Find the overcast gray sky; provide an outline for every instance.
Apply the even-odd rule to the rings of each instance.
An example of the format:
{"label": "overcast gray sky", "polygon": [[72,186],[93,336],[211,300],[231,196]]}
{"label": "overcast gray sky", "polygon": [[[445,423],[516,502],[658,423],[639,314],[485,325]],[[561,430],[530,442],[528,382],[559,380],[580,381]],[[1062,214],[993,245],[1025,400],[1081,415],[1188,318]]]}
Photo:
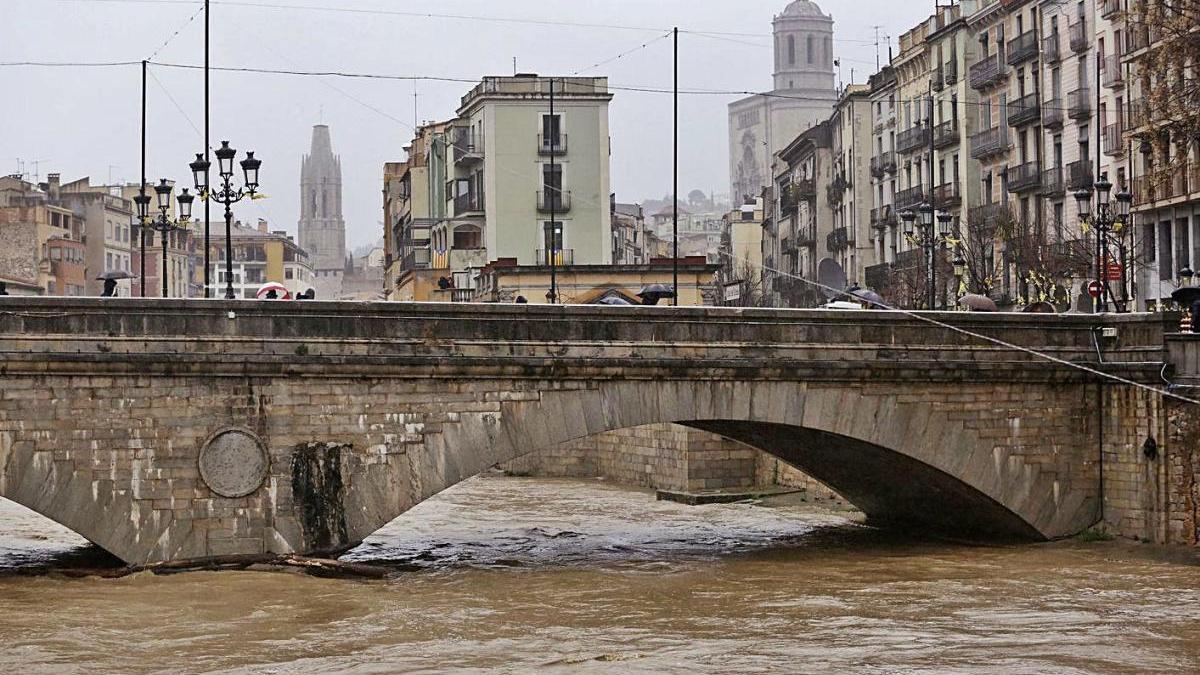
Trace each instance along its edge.
{"label": "overcast gray sky", "polygon": [[[670,40],[636,49],[671,28],[756,34],[722,39],[686,34],[681,37],[681,87],[762,91],[771,87],[770,21],[787,0],[438,0],[249,0],[242,4],[213,4],[213,65],[467,78],[512,73],[514,56],[522,72],[567,75],[630,50],[628,56],[583,74],[608,76],[614,85],[671,88]],[[238,150],[252,149],[263,160],[262,183],[270,199],[236,207],[239,219],[268,218],[276,229],[296,230],[300,158],[307,149],[313,123],[329,123],[344,169],[344,198],[349,240],[354,246],[379,238],[381,163],[401,160],[415,120],[451,118],[469,83],[427,82],[414,83],[214,72],[212,140],[229,139]],[[89,175],[97,182],[139,179],[140,67],[107,68],[0,68],[0,173],[14,172],[21,157],[28,172],[61,172],[65,181]],[[174,0],[0,0],[0,61],[139,61],[146,58],[165,63],[200,64],[203,52],[202,2]],[[613,186],[622,202],[662,197],[671,187],[671,96],[619,91],[611,107]],[[202,147],[203,95],[201,72],[151,66],[148,176],[187,180],[187,164]],[[893,39],[931,11],[933,3],[890,0],[822,0],[820,5],[835,18],[835,52],[842,62],[842,80],[863,82],[875,67],[874,26]],[[684,96],[681,101],[681,195],[694,188],[725,193],[728,180],[726,106],[735,96]],[[320,6],[345,9],[444,14],[644,27],[645,31],[591,26],[550,26],[503,22],[299,9]]]}

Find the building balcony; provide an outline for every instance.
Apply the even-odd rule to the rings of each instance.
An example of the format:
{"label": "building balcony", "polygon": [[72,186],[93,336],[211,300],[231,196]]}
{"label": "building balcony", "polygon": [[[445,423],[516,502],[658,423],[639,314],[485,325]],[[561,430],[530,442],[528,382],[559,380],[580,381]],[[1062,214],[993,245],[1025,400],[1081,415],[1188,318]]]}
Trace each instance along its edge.
{"label": "building balcony", "polygon": [[1066,169],[1067,189],[1073,191],[1084,189],[1091,189],[1094,181],[1094,175],[1092,163],[1089,159],[1085,159],[1068,164]]}
{"label": "building balcony", "polygon": [[1007,208],[1005,204],[1000,202],[983,204],[983,205],[971,208],[968,213],[968,222],[972,224],[980,224],[978,225],[990,224],[1002,219],[1005,214]]}
{"label": "building balcony", "polygon": [[568,134],[560,134],[556,136],[547,136],[540,134],[538,136],[538,154],[542,156],[561,156],[567,154],[568,144]]}
{"label": "building balcony", "polygon": [[[959,74],[958,71],[958,65],[956,60],[952,60],[943,64],[943,72],[944,82],[946,86],[949,86],[957,83]],[[952,59],[956,58],[957,54],[952,54]]]}
{"label": "building balcony", "polygon": [[558,249],[554,251],[552,255],[545,249],[540,249],[535,251],[535,264],[541,266],[549,266],[553,263],[556,266],[568,266],[574,264],[574,253],[573,249]]}
{"label": "building balcony", "polygon": [[877,178],[881,178],[886,174],[895,173],[897,165],[895,152],[889,151],[871,158],[870,163],[870,170],[873,176]]}
{"label": "building balcony", "polygon": [[930,132],[928,127],[923,125],[918,125],[906,130],[897,136],[896,143],[896,151],[901,154],[908,153],[928,147],[930,142]]}
{"label": "building balcony", "polygon": [[1069,118],[1079,121],[1084,121],[1090,119],[1092,115],[1092,103],[1090,90],[1086,88],[1081,88],[1069,93],[1067,99],[1067,114]]}
{"label": "building balcony", "polygon": [[1129,130],[1135,130],[1150,124],[1150,110],[1144,98],[1137,98],[1129,102]]}
{"label": "building balcony", "polygon": [[482,215],[484,208],[484,198],[482,193],[469,192],[464,194],[459,195],[454,198],[454,213],[456,217],[472,215]]}
{"label": "building balcony", "polygon": [[1006,63],[1012,67],[1029,60],[1037,58],[1040,46],[1036,30],[1030,30],[1014,38],[1007,46],[1007,54]]}
{"label": "building balcony", "polygon": [[939,92],[943,90],[945,86],[944,71],[940,64],[934,71],[931,80],[931,86],[933,90]]}
{"label": "building balcony", "polygon": [[826,246],[828,251],[835,253],[846,250],[852,244],[852,238],[849,231],[846,227],[841,227],[834,230],[827,235]]}
{"label": "building balcony", "polygon": [[997,127],[977,133],[971,137],[971,157],[975,159],[982,159],[1007,152],[1011,146],[1008,129],[1004,127]]}
{"label": "building balcony", "polygon": [[885,206],[873,209],[870,212],[871,225],[877,229],[885,229],[888,227],[894,227],[899,223],[894,209],[890,204]]}
{"label": "building balcony", "polygon": [[1061,58],[1060,43],[1060,38],[1058,32],[1054,32],[1042,39],[1041,55],[1044,62],[1050,64],[1059,62]]}
{"label": "building balcony", "polygon": [[1009,107],[1008,124],[1013,127],[1017,127],[1040,122],[1041,116],[1040,94],[1035,92],[1022,97],[1012,102]]}
{"label": "building balcony", "polygon": [[957,120],[949,120],[936,126],[933,133],[933,144],[936,149],[942,149],[956,145],[960,142],[959,133],[959,128]]}
{"label": "building balcony", "polygon": [[1087,22],[1082,16],[1077,21],[1071,24],[1069,28],[1069,46],[1072,51],[1076,53],[1082,53],[1087,51],[1090,47],[1092,40],[1087,30]]}
{"label": "building balcony", "polygon": [[894,201],[895,211],[900,212],[913,208],[929,200],[923,186],[917,186],[896,193]]}
{"label": "building balcony", "polygon": [[401,264],[401,269],[409,270],[430,269],[432,261],[431,251],[427,248],[409,250],[402,259]]}
{"label": "building balcony", "polygon": [[1124,71],[1120,56],[1107,56],[1104,62],[1104,68],[1102,72],[1102,82],[1105,87],[1112,88],[1119,88],[1124,86]]}
{"label": "building balcony", "polygon": [[1151,37],[1149,27],[1144,24],[1137,23],[1128,25],[1126,35],[1126,46],[1125,55],[1127,56],[1149,47],[1151,43]]}
{"label": "building balcony", "polygon": [[993,86],[1005,80],[1008,75],[1007,65],[1001,59],[999,54],[994,54],[972,65],[969,70],[970,85],[973,89],[983,90]]}
{"label": "building balcony", "polygon": [[571,192],[554,189],[549,189],[537,192],[537,211],[543,213],[566,213],[570,211],[572,207]]}
{"label": "building balcony", "polygon": [[936,187],[933,192],[933,205],[940,209],[950,208],[960,206],[962,202],[961,194],[958,183],[947,183]]}
{"label": "building balcony", "polygon": [[802,179],[792,184],[796,198],[800,201],[815,201],[817,194],[815,179]]}
{"label": "building balcony", "polygon": [[1121,124],[1115,123],[1106,126],[1103,131],[1104,151],[1105,155],[1113,157],[1120,157],[1126,155],[1126,145],[1124,141],[1124,131]]}
{"label": "building balcony", "polygon": [[478,137],[467,128],[461,128],[456,131],[453,144],[453,157],[456,165],[466,165],[482,161],[484,157],[482,138]]}
{"label": "building balcony", "polygon": [[1041,194],[1046,197],[1055,198],[1061,197],[1065,195],[1065,188],[1062,167],[1054,167],[1043,171],[1042,178],[1042,189]]}
{"label": "building balcony", "polygon": [[1062,127],[1065,118],[1064,111],[1064,101],[1060,98],[1056,98],[1043,102],[1042,109],[1042,125],[1048,129],[1058,129]]}
{"label": "building balcony", "polygon": [[1043,188],[1042,180],[1043,173],[1039,162],[1033,161],[1010,168],[1007,175],[1007,188],[1010,193],[1021,193]]}
{"label": "building balcony", "polygon": [[1165,180],[1159,176],[1142,176],[1134,179],[1132,183],[1133,205],[1139,207],[1186,197],[1193,191],[1200,189],[1200,184],[1196,183],[1200,176],[1195,167],[1186,162],[1180,162],[1174,168],[1170,176]]}
{"label": "building balcony", "polygon": [[1103,18],[1110,18],[1121,12],[1121,0],[1103,0],[1100,6],[1100,13]]}

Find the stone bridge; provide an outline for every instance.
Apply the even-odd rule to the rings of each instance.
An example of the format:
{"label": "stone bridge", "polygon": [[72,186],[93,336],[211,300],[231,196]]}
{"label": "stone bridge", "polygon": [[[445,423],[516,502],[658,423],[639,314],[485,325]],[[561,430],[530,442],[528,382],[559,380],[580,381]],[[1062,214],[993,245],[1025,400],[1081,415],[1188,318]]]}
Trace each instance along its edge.
{"label": "stone bridge", "polygon": [[[1173,456],[1162,395],[1103,380],[1097,375],[897,313],[772,310],[378,304],[2,298],[0,302],[0,495],[55,520],[130,563],[143,564],[245,554],[338,552],[352,546],[418,503],[501,462],[588,436],[648,424],[675,423],[719,434],[774,454],[841,493],[877,521],[972,535],[1037,540],[1070,536],[1103,521],[1116,531],[1159,540],[1194,541],[1195,526],[1170,483],[1165,459]],[[1166,321],[1160,316],[1097,317],[952,313],[929,317],[1132,380],[1162,386]],[[1156,438],[1157,458],[1143,451],[1146,438]]]}

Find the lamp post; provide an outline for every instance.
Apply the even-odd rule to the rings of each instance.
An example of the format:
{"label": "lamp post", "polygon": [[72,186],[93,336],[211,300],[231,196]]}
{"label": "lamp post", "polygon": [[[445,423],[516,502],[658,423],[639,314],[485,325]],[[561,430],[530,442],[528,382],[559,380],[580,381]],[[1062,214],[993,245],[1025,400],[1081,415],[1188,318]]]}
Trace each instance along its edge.
{"label": "lamp post", "polygon": [[[178,220],[170,218],[171,202],[174,186],[166,179],[161,179],[160,184],[154,187],[157,199],[158,216],[151,217],[149,213],[151,197],[143,192],[134,198],[142,231],[143,240],[146,227],[159,232],[162,239],[162,298],[168,298],[168,239],[171,232],[184,226],[190,219],[194,198],[185,187],[176,199],[180,210]],[[144,289],[145,279],[143,274],[142,284]]]}
{"label": "lamp post", "polygon": [[[927,308],[932,311],[938,309],[936,283],[937,248],[950,239],[953,229],[953,216],[945,211],[936,216],[938,230],[934,230],[935,210],[930,203],[922,203],[915,212],[911,209],[901,213],[905,234],[910,237],[919,234],[918,242],[924,252],[928,268],[927,277]],[[919,233],[916,232],[918,216],[920,220]]]}
{"label": "lamp post", "polygon": [[955,257],[952,263],[955,277],[955,286],[954,297],[957,297],[962,288],[963,280],[966,276],[967,272],[967,264],[962,252],[961,247],[956,247],[956,252]]}
{"label": "lamp post", "polygon": [[234,161],[238,152],[229,146],[229,141],[222,141],[222,147],[215,151],[218,161],[218,167],[221,185],[217,191],[213,192],[208,184],[208,174],[211,164],[202,154],[197,154],[196,160],[190,164],[197,192],[205,200],[211,199],[225,206],[226,272],[226,299],[234,299],[232,267],[233,250],[232,245],[232,228],[233,214],[231,206],[247,197],[254,199],[260,183],[258,175],[262,160],[256,159],[252,151],[246,153],[246,157],[240,164],[244,174],[245,189],[235,189],[232,184],[234,173]]}
{"label": "lamp post", "polygon": [[[1112,294],[1110,285],[1109,246],[1109,235],[1114,232],[1118,232],[1128,223],[1133,195],[1123,188],[1115,195],[1116,205],[1111,200],[1112,183],[1103,176],[1089,188],[1085,187],[1074,194],[1077,204],[1080,222],[1092,223],[1096,231],[1096,278],[1102,287],[1102,292],[1096,303],[1096,309],[1102,313],[1110,311],[1108,301]],[[1093,211],[1093,193],[1096,198]]]}

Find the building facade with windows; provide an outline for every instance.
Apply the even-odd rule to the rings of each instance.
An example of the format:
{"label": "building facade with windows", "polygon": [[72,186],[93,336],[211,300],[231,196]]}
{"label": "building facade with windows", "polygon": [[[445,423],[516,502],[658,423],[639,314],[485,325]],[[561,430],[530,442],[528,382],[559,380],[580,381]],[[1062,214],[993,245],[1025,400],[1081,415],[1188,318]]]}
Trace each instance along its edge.
{"label": "building facade with windows", "polygon": [[[317,276],[306,252],[284,231],[271,231],[266,220],[260,220],[254,228],[235,223],[231,237],[233,248],[232,271],[232,285],[235,296],[240,299],[254,299],[263,285],[271,281],[284,285],[293,296],[312,290],[317,293],[316,299],[332,299],[321,295]],[[225,236],[213,238],[212,278],[216,283],[216,297],[224,297],[227,281]]]}

